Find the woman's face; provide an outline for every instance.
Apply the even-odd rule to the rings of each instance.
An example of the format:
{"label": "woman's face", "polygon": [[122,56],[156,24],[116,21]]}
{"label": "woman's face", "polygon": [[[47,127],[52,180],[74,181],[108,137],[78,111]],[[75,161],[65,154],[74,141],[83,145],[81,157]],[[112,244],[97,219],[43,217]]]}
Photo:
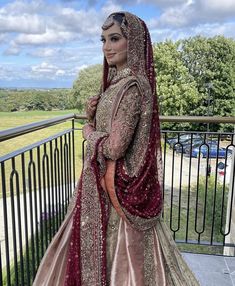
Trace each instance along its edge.
{"label": "woman's face", "polygon": [[101,41],[103,42],[103,52],[105,57],[107,61],[110,66],[116,66],[117,70],[120,70],[127,66],[127,39],[124,37],[118,24],[114,23],[111,27],[106,30],[103,30],[101,37]]}

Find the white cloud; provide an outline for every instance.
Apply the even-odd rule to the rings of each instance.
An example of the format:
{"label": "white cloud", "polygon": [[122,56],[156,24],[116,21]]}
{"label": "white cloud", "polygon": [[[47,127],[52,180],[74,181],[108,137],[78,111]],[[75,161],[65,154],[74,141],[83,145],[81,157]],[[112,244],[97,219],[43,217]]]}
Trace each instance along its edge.
{"label": "white cloud", "polygon": [[[98,0],[86,0],[85,3],[82,4],[87,4],[87,7],[94,6],[96,3],[97,5]],[[73,3],[77,1],[78,0],[59,0],[67,4],[68,3]]]}
{"label": "white cloud", "polygon": [[[9,14],[0,15],[0,31],[11,32],[16,32],[16,37],[12,36],[15,44],[20,45],[42,45],[61,44],[91,37],[99,37],[99,35],[103,21],[113,9],[121,9],[121,7],[112,3],[109,0],[106,5],[102,8],[101,13],[93,9],[83,10],[75,10],[74,8],[62,7],[57,4],[51,12],[50,18],[46,13],[37,15],[33,14],[17,14],[17,8],[14,14],[15,15]],[[23,10],[24,5],[19,7]],[[48,9],[52,9],[50,6]]]}
{"label": "white cloud", "polygon": [[44,33],[46,26],[44,17],[39,13],[44,11],[45,5],[44,7],[44,2],[39,0],[35,1],[21,1],[19,0],[14,2],[7,4],[0,9],[0,32],[14,32],[19,33],[17,32],[26,33]]}
{"label": "white cloud", "polygon": [[[182,4],[188,1],[186,0],[113,0],[112,3],[118,3],[124,5],[128,4],[128,5],[145,4],[152,4],[158,7],[162,7],[171,6],[171,7],[177,5]],[[111,12],[116,11],[121,11],[119,10],[114,10]]]}
{"label": "white cloud", "polygon": [[80,66],[79,66],[75,68],[77,71],[82,71],[80,70],[84,69],[88,67],[88,65],[82,65]]}
{"label": "white cloud", "polygon": [[87,65],[87,63],[94,64],[103,62],[102,61],[102,57],[103,59],[101,48],[98,42],[98,44],[89,44],[85,45],[80,43],[77,48],[70,48],[61,50],[59,55],[58,56],[65,64],[69,64],[73,65],[77,63]]}
{"label": "white cloud", "polygon": [[203,10],[208,10],[216,12],[220,14],[226,14],[234,16],[235,12],[235,1],[233,0],[222,0],[224,1],[218,0],[201,0],[199,1],[200,5],[205,9]]}
{"label": "white cloud", "polygon": [[187,2],[187,0],[137,0],[137,3],[149,4],[153,4],[157,6],[171,6],[171,7],[176,5],[183,4]]}
{"label": "white cloud", "polygon": [[5,32],[14,32],[33,33],[43,33],[45,30],[45,25],[42,20],[36,15],[29,15],[25,14],[27,15],[0,15],[0,31]]}
{"label": "white cloud", "polygon": [[82,43],[80,42],[78,46],[73,47],[53,48],[40,48],[34,47],[31,51],[27,52],[27,56],[29,55],[36,58],[42,58],[44,62],[49,62],[57,66],[59,62],[61,69],[66,70],[66,75],[68,75],[67,71],[71,69],[75,66],[89,65],[93,64],[102,63],[103,59],[100,41],[97,41],[97,43]]}
{"label": "white cloud", "polygon": [[0,78],[1,80],[10,81],[12,80],[13,81],[17,79],[21,79],[25,77],[25,73],[24,75],[21,70],[21,73],[19,68],[20,67],[18,67],[10,62],[3,62],[5,63],[1,63],[0,70]]}
{"label": "white cloud", "polygon": [[6,4],[4,7],[0,8],[0,14],[23,14],[29,13],[30,14],[35,13],[39,13],[44,11],[45,9],[45,2],[41,0],[26,1],[22,0],[16,0],[16,1]]}
{"label": "white cloud", "polygon": [[176,27],[180,27],[184,26],[189,23],[188,22],[191,14],[191,11],[186,7],[182,7],[178,8],[170,8],[168,9],[161,15],[158,23],[163,27],[165,26]]}
{"label": "white cloud", "polygon": [[2,33],[2,35],[0,32],[0,43],[2,43],[6,41],[7,37],[6,33]]}
{"label": "white cloud", "polygon": [[209,37],[219,35],[223,35],[226,37],[231,37],[235,38],[235,22],[227,22],[227,23],[220,24],[222,23],[213,23],[209,24],[199,25],[191,29],[191,33],[196,35],[198,34]]}
{"label": "white cloud", "polygon": [[18,35],[14,41],[16,44],[21,45],[42,45],[59,44],[70,41],[71,41],[77,38],[76,34],[69,32],[63,31],[59,31],[55,32],[54,30],[47,29],[45,33],[43,34],[36,35],[32,34],[22,34]]}
{"label": "white cloud", "polygon": [[37,65],[31,67],[31,69],[34,74],[41,75],[41,76],[45,74],[45,75],[50,76],[55,76],[58,71],[60,70],[57,66],[50,64],[46,62],[42,62],[41,64]]}
{"label": "white cloud", "polygon": [[168,39],[174,40],[174,41],[182,39],[199,35],[207,37],[212,37],[218,35],[223,35],[226,37],[231,37],[235,38],[235,23],[233,22],[229,22],[231,23],[227,23],[221,24],[220,23],[202,24],[197,26],[191,27],[184,27],[177,29],[169,29],[171,28],[163,29],[156,29],[150,30],[151,37],[153,42],[159,42],[164,41]]}
{"label": "white cloud", "polygon": [[198,6],[196,10],[196,8],[194,0],[186,0],[188,1],[184,1],[184,3],[180,3],[180,5],[166,7],[163,11],[158,20],[154,22],[154,18],[149,21],[153,28],[154,23],[155,27],[166,28],[174,28],[185,27],[193,23],[195,19],[200,19],[198,18],[202,16],[197,16],[201,13],[198,8]]}
{"label": "white cloud", "polygon": [[[25,81],[27,87],[29,82],[34,83],[34,86],[39,86],[36,84],[41,82],[39,81],[44,81],[49,84],[52,80],[54,83],[58,80],[57,87],[63,87],[63,81],[68,87],[72,87],[72,83],[76,78],[80,70],[85,68],[89,65],[83,64],[74,65],[71,67],[59,67],[58,65],[46,62],[43,62],[37,65],[29,66],[31,65],[25,65],[23,68],[17,65],[10,62],[5,62],[0,64],[0,85],[2,81],[8,82],[12,82],[14,87],[17,82],[20,86],[24,86]],[[52,87],[54,85],[52,82]]]}
{"label": "white cloud", "polygon": [[86,37],[92,35],[92,36],[96,35],[99,30],[101,26],[102,20],[102,16],[92,9],[86,10],[82,10],[78,11],[71,8],[62,8],[57,11],[50,24],[50,28],[51,27],[56,30],[65,31],[70,31],[74,33],[79,34]]}
{"label": "white cloud", "polygon": [[[118,1],[119,5],[118,3],[117,5],[115,2],[108,0],[104,6],[103,6],[101,10],[103,18],[102,17],[102,23],[107,16],[108,17],[111,13],[112,13],[116,11],[121,11],[123,10],[121,5],[120,6],[121,1]],[[100,26],[101,28],[102,24],[101,22],[101,26]],[[127,2],[122,2],[125,3]]]}
{"label": "white cloud", "polygon": [[53,57],[57,55],[58,55],[58,54],[60,50],[59,48],[42,48],[38,49],[34,49],[33,51],[27,53],[30,55],[30,56],[42,58],[47,57]]}
{"label": "white cloud", "polygon": [[235,0],[223,0],[225,1],[217,0],[189,0],[176,6],[165,7],[162,13],[158,19],[154,18],[149,21],[151,27],[159,27],[164,28],[169,27],[173,28],[186,27],[191,27],[207,23],[212,23],[217,22],[222,23],[231,19],[235,14]]}
{"label": "white cloud", "polygon": [[18,46],[13,43],[11,43],[9,47],[4,51],[4,55],[9,55],[7,56],[12,55],[18,55],[20,54],[20,50],[19,46]]}
{"label": "white cloud", "polygon": [[49,63],[47,62],[43,62],[37,65],[30,66],[30,65],[25,66],[22,71],[21,67],[11,63],[7,62],[0,65],[0,80],[10,81],[12,80],[14,82],[20,80],[55,80],[59,79],[61,81],[67,80],[67,79],[71,81],[71,85],[81,70],[89,66],[86,64],[78,64],[71,67],[59,67],[58,65]]}
{"label": "white cloud", "polygon": [[89,65],[84,64],[80,65],[76,65],[71,67],[68,66],[64,68],[59,67],[56,65],[51,64],[46,62],[42,62],[41,64],[37,65],[31,67],[31,71],[32,72],[28,73],[29,78],[43,78],[50,79],[54,80],[60,78],[60,79],[69,78],[74,80],[77,76],[80,70],[81,70],[87,67]]}
{"label": "white cloud", "polygon": [[57,76],[63,76],[65,73],[65,71],[61,69],[58,69],[55,74]]}
{"label": "white cloud", "polygon": [[87,67],[89,65],[84,64],[78,65],[73,65],[72,67],[68,66],[62,67],[55,64],[52,64],[47,62],[43,62],[37,65],[31,66],[30,70],[28,70],[28,77],[31,78],[44,78],[56,80],[54,79],[59,78],[73,78],[75,79],[79,72],[81,70]]}
{"label": "white cloud", "polygon": [[73,77],[75,79],[78,75],[81,70],[88,67],[88,65],[84,64],[80,65],[78,65],[66,70],[66,75],[69,77]]}

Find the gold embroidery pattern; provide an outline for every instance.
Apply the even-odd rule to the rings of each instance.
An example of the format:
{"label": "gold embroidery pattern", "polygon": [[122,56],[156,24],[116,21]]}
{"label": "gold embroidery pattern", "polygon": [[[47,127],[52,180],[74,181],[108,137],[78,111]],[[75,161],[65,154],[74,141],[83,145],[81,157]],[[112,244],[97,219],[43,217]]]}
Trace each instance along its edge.
{"label": "gold embroidery pattern", "polygon": [[153,230],[151,229],[149,230],[144,232],[144,276],[145,286],[153,286],[158,285],[156,281],[155,280],[155,271],[157,271],[157,269],[155,269],[154,256],[153,252],[154,244]]}
{"label": "gold embroidery pattern", "polygon": [[[103,242],[102,223],[102,216],[100,203],[99,192],[97,188],[97,184],[96,179],[91,167],[90,163],[94,155],[95,147],[97,141],[107,135],[103,132],[93,132],[89,137],[87,144],[86,155],[86,159],[87,163],[84,167],[82,180],[83,184],[82,188],[81,209],[81,225],[80,230],[81,252],[81,263],[82,285],[102,285],[102,275],[99,270],[102,269],[102,258],[101,254],[103,253],[102,246]],[[105,192],[102,193],[103,197],[106,201],[106,212],[109,208],[109,200]]]}

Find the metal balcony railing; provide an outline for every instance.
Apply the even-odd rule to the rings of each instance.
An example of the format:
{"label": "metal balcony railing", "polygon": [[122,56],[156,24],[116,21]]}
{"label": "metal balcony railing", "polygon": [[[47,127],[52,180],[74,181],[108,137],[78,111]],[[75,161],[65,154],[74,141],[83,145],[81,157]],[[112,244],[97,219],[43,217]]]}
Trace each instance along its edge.
{"label": "metal balcony railing", "polygon": [[[81,137],[81,128],[76,128],[76,119],[85,119],[85,116],[71,115],[63,116],[6,130],[0,132],[0,142],[7,144],[10,140],[23,135],[34,132],[69,121],[71,126],[50,137],[19,149],[0,157],[0,262],[0,285],[31,285],[41,259],[53,237],[62,223],[76,183],[79,178],[81,163],[84,157],[84,142]],[[234,249],[235,245],[232,235],[235,231],[234,227],[235,223],[234,180],[235,167],[234,158],[235,154],[234,133],[225,133],[186,131],[176,131],[162,130],[163,185],[164,193],[164,210],[163,215],[172,232],[174,238],[185,251],[200,252],[223,254],[225,250]],[[235,123],[235,118],[195,117],[161,117],[161,122]]]}

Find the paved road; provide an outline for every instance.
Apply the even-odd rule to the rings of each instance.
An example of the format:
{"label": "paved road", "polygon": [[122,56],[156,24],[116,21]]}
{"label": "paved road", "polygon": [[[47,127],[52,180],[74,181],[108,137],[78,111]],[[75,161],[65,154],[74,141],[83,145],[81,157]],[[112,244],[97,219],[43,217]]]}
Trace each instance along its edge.
{"label": "paved road", "polygon": [[[181,156],[181,154],[175,155],[173,159],[172,150],[168,150],[170,151],[166,154],[165,163],[165,177],[164,184],[165,190],[171,190],[171,188],[178,189],[180,188],[180,182],[182,186],[194,185],[198,180],[198,176],[205,177],[206,173],[207,163],[207,158],[199,159],[195,158],[191,158],[191,168],[190,165],[190,158],[185,156]],[[216,159],[210,159],[208,163],[211,165],[211,175],[215,174],[216,170]],[[229,169],[226,178],[226,182],[229,182],[229,178],[230,174]],[[218,180],[223,183],[223,177],[220,178],[218,174]],[[224,163],[224,159],[219,159],[218,162],[223,161]],[[231,160],[228,160],[228,165]],[[189,177],[190,174],[190,179]],[[181,172],[182,169],[182,173]],[[181,175],[182,174],[182,178]]]}

